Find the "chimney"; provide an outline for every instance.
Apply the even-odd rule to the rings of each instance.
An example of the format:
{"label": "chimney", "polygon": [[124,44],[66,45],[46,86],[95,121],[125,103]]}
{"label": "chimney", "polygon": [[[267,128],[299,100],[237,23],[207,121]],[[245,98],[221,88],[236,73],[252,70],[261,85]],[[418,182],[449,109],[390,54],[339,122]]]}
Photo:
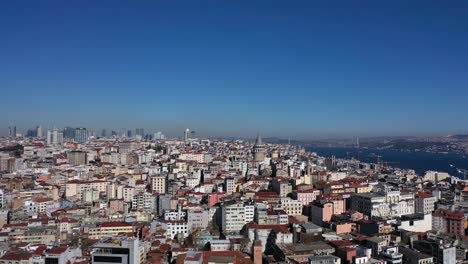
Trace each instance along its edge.
{"label": "chimney", "polygon": [[262,250],[262,242],[259,240],[255,240],[253,244],[253,260],[254,264],[262,264],[263,253]]}

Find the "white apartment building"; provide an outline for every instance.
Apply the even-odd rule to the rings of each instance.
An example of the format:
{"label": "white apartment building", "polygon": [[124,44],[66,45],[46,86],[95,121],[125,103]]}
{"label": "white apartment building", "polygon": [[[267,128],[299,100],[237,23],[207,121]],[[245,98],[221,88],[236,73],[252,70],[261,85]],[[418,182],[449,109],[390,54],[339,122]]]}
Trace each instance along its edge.
{"label": "white apartment building", "polygon": [[302,215],[303,204],[300,201],[291,199],[290,197],[284,197],[286,198],[281,198],[281,206],[284,211],[289,215]]}
{"label": "white apartment building", "polygon": [[133,200],[134,195],[135,191],[135,188],[130,186],[124,186],[122,190],[123,192],[123,200],[126,202],[132,202]]}
{"label": "white apartment building", "polygon": [[5,205],[5,195],[3,189],[0,189],[0,208],[3,208]]}
{"label": "white apartment building", "polygon": [[183,220],[179,221],[178,221],[165,220],[160,222],[162,228],[166,230],[166,238],[169,239],[174,239],[175,235],[182,234],[184,238],[189,236],[188,235],[188,227],[187,222]]}
{"label": "white apartment building", "polygon": [[165,175],[158,175],[160,176],[156,176],[152,177],[152,188],[153,192],[158,192],[156,193],[164,194],[166,193],[167,185],[167,179]]}
{"label": "white apartment building", "polygon": [[191,161],[196,161],[199,163],[208,163],[212,161],[212,155],[208,153],[198,152],[186,152],[180,154],[179,157],[180,160]]}
{"label": "white apartment building", "polygon": [[399,219],[398,223],[399,225],[398,229],[402,229],[413,232],[425,232],[429,231],[433,228],[432,225],[432,215],[430,214],[414,214],[416,215],[411,215],[403,216]]}
{"label": "white apartment building", "polygon": [[437,202],[437,198],[427,193],[418,193],[415,198],[415,213],[431,214],[435,209],[435,203]]}
{"label": "white apartment building", "polygon": [[183,209],[179,206],[177,210],[165,210],[164,215],[164,220],[169,221],[177,221],[181,220],[185,218],[187,214],[185,210],[181,210]]}
{"label": "white apartment building", "polygon": [[228,194],[232,194],[234,192],[235,182],[234,178],[230,177],[228,177],[224,179],[225,191]]}
{"label": "white apartment building", "polygon": [[208,226],[210,217],[209,216],[209,211],[205,210],[192,210],[187,213],[187,223],[189,232],[192,232],[197,229],[203,230],[207,228]]}
{"label": "white apartment building", "polygon": [[152,194],[147,192],[139,192],[133,196],[132,204],[132,208],[134,209],[141,210],[148,210],[152,208],[154,201]]}
{"label": "white apartment building", "polygon": [[395,217],[405,215],[414,214],[415,210],[414,193],[402,193],[398,190],[395,190],[385,185],[380,185],[378,191],[373,193],[357,193],[351,195],[351,210],[356,210],[368,216],[373,216],[385,218]]}
{"label": "white apartment building", "polygon": [[101,181],[97,180],[93,181],[89,181],[71,180],[73,181],[68,181],[65,185],[65,193],[66,197],[71,197],[76,196],[81,197],[82,191],[87,189],[88,190],[95,190],[99,192],[106,192],[108,183],[107,181]]}
{"label": "white apartment building", "polygon": [[139,241],[137,238],[119,237],[114,237],[105,239],[91,246],[92,249],[91,254],[91,263],[95,264],[107,263],[134,264],[144,263],[144,247],[139,245]]}
{"label": "white apartment building", "polygon": [[221,207],[221,226],[223,231],[227,233],[232,232],[239,232],[245,224],[245,211],[243,203],[237,203],[234,201],[230,201],[225,203]]}
{"label": "white apartment building", "polygon": [[447,178],[450,178],[450,176],[448,173],[444,172],[431,171],[427,171],[424,176],[423,179],[425,181],[430,181],[434,182],[443,180]]}
{"label": "white apartment building", "polygon": [[244,207],[244,211],[245,223],[253,222],[254,221],[255,213],[255,205],[253,204],[245,204]]}
{"label": "white apartment building", "polygon": [[194,188],[200,184],[200,179],[198,177],[192,176],[190,176],[186,178],[186,184],[189,188],[193,189]]}

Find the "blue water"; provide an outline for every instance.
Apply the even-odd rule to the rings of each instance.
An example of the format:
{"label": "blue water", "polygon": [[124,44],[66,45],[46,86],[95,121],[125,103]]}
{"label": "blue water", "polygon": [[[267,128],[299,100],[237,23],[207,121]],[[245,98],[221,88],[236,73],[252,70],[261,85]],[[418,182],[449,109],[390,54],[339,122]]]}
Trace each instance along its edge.
{"label": "blue water", "polygon": [[[387,164],[390,166],[407,169],[414,169],[419,174],[423,174],[425,171],[430,170],[445,172],[455,176],[463,177],[463,174],[458,173],[456,168],[463,169],[468,169],[468,158],[458,154],[448,154],[419,152],[405,152],[394,150],[361,149],[359,153],[359,159],[364,162],[375,163],[378,161],[375,155],[383,156],[379,159],[383,162],[394,162]],[[312,152],[316,152],[319,156],[330,157],[333,155],[337,158],[357,158],[357,149],[353,148],[312,147],[311,147],[307,149]],[[453,167],[450,166],[451,163]]]}

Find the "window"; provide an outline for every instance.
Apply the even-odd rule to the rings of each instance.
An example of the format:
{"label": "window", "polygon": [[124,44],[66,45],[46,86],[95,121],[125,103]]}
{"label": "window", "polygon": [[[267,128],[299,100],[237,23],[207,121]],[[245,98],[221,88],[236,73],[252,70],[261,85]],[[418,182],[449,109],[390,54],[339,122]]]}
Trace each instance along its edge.
{"label": "window", "polygon": [[58,258],[45,258],[45,264],[58,264],[59,262],[58,263]]}
{"label": "window", "polygon": [[103,256],[94,256],[93,261],[96,262],[101,262],[118,263],[122,263],[122,257]]}

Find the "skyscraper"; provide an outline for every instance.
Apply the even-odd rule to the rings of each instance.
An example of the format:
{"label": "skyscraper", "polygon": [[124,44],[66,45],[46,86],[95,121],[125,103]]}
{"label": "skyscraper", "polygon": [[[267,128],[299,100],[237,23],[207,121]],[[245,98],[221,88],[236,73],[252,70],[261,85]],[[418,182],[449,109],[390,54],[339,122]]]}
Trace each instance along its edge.
{"label": "skyscraper", "polygon": [[136,128],[136,131],[135,136],[139,136],[143,138],[144,136],[144,129],[142,128]]}
{"label": "skyscraper", "polygon": [[77,143],[82,144],[86,143],[88,139],[88,136],[87,129],[82,127],[80,128],[76,128],[75,130],[75,134],[74,141]]}
{"label": "skyscraper", "polygon": [[17,136],[17,131],[16,126],[13,127],[12,136],[15,137]]}
{"label": "skyscraper", "polygon": [[106,130],[107,129],[103,129],[101,133],[101,137],[106,137],[106,133],[107,135]]}
{"label": "skyscraper", "polygon": [[70,127],[66,127],[63,132],[63,136],[66,138],[69,138],[74,139],[75,137],[75,129]]}
{"label": "skyscraper", "polygon": [[189,143],[190,139],[190,136],[191,132],[189,128],[187,128],[184,132],[184,141],[187,146],[190,142]]}
{"label": "skyscraper", "polygon": [[127,137],[130,138],[132,137],[132,132],[133,131],[129,130],[127,132]]}
{"label": "skyscraper", "polygon": [[42,127],[40,125],[36,127],[36,137],[40,138],[43,137]]}
{"label": "skyscraper", "polygon": [[63,132],[61,132],[56,128],[55,127],[52,131],[48,131],[47,134],[47,144],[49,145],[53,145],[62,144],[63,142]]}
{"label": "skyscraper", "polygon": [[26,137],[36,137],[36,131],[31,129],[28,129],[26,135]]}
{"label": "skyscraper", "polygon": [[164,139],[164,136],[161,131],[157,131],[159,132],[154,133],[154,140],[159,140]]}

